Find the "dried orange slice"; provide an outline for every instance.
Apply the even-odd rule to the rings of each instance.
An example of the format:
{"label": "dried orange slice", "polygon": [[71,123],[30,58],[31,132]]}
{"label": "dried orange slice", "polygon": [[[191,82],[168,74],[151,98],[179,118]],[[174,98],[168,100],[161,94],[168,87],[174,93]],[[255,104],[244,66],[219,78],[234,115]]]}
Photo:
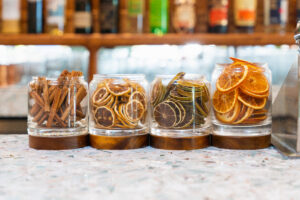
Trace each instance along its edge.
{"label": "dried orange slice", "polygon": [[216,90],[213,96],[213,106],[215,110],[216,111],[220,113],[226,113],[233,109],[235,105],[238,98],[238,90],[236,89],[229,92],[225,93]]}
{"label": "dried orange slice", "polygon": [[216,85],[217,89],[222,92],[227,92],[232,90],[240,85],[246,78],[248,74],[248,68],[246,65],[238,64],[233,63],[233,64],[230,65],[225,67],[222,73],[217,80]]}
{"label": "dried orange slice", "polygon": [[259,116],[266,115],[268,111],[265,109],[258,109],[260,110],[255,110],[252,115],[253,116]]}
{"label": "dried orange slice", "polygon": [[247,106],[254,109],[261,109],[265,107],[267,100],[267,98],[258,98],[252,97],[243,93],[240,93],[239,97],[238,95],[238,100],[240,101]]}
{"label": "dried orange slice", "polygon": [[126,94],[130,92],[131,90],[131,88],[124,84],[115,84],[112,82],[108,82],[105,84],[107,89],[112,95],[117,96],[121,96]]}
{"label": "dried orange slice", "polygon": [[215,115],[218,120],[224,123],[230,124],[234,122],[239,116],[241,107],[241,103],[237,101],[233,109],[230,111],[226,113],[221,113],[215,112]]}
{"label": "dried orange slice", "polygon": [[256,64],[254,63],[249,62],[241,59],[230,57],[231,60],[235,63],[244,64],[248,66],[249,68],[249,70],[253,70],[255,71],[262,72],[264,71],[263,68],[262,68]]}
{"label": "dried orange slice", "polygon": [[269,84],[267,79],[264,74],[256,72],[249,72],[248,76],[246,78],[242,84],[241,83],[241,88],[244,90],[251,92],[249,93],[259,94],[263,94],[268,92],[269,90]]}
{"label": "dried orange slice", "polygon": [[100,105],[106,98],[109,94],[106,88],[104,87],[100,87],[102,88],[98,88],[94,93],[92,99],[93,104]]}
{"label": "dried orange slice", "polygon": [[111,108],[109,108],[105,106],[100,106],[102,107],[97,108],[94,115],[96,123],[102,127],[108,128],[113,126],[115,123],[115,115]]}
{"label": "dried orange slice", "polygon": [[142,118],[145,111],[143,104],[140,101],[136,100],[131,100],[126,104],[125,111],[125,115],[128,119],[128,120],[132,122],[136,122],[140,120]]}
{"label": "dried orange slice", "polygon": [[266,119],[268,117],[265,115],[263,116],[257,117],[253,117],[249,118],[244,121],[243,120],[243,124],[256,124]]}
{"label": "dried orange slice", "polygon": [[154,108],[153,115],[155,120],[158,124],[161,127],[165,128],[174,127],[177,121],[177,116],[176,112],[173,107],[169,104],[165,102],[163,102],[159,104]]}
{"label": "dried orange slice", "polygon": [[265,98],[269,96],[269,92],[264,93],[260,94],[256,94],[248,91],[242,88],[240,88],[240,91],[243,93],[256,98]]}
{"label": "dried orange slice", "polygon": [[233,124],[238,124],[242,123],[247,119],[250,117],[253,112],[253,109],[242,104],[241,105],[241,110],[239,115],[237,119]]}

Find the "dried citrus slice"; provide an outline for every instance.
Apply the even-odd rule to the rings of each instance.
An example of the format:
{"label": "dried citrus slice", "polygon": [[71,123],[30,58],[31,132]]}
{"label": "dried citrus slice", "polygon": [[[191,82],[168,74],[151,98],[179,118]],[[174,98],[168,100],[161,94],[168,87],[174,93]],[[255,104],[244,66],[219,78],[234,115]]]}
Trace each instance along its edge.
{"label": "dried citrus slice", "polygon": [[252,97],[243,93],[240,93],[238,97],[239,102],[240,101],[247,106],[254,109],[261,109],[265,107],[267,100],[267,98],[258,98]]}
{"label": "dried citrus slice", "polygon": [[226,113],[221,113],[215,112],[215,115],[218,120],[224,123],[230,124],[234,122],[239,116],[241,108],[241,103],[237,101],[233,109],[230,111]]}
{"label": "dried citrus slice", "polygon": [[238,96],[238,90],[236,89],[229,92],[225,93],[216,90],[213,96],[213,106],[215,110],[216,111],[220,113],[226,113],[233,109],[233,108],[236,103]]}
{"label": "dried citrus slice", "polygon": [[118,108],[118,115],[122,118],[120,118],[121,120],[120,121],[124,120],[123,121],[123,122],[132,128],[136,127],[137,125],[137,123],[133,122],[131,122],[128,118],[125,113],[125,110],[126,104],[120,104]]}
{"label": "dried citrus slice", "polygon": [[182,116],[181,109],[175,102],[171,101],[166,101],[164,102],[168,104],[175,110],[176,116],[176,122],[174,126],[175,126],[181,122],[182,120]]}
{"label": "dried citrus slice", "polygon": [[195,102],[196,108],[199,113],[201,116],[206,117],[208,116],[208,111],[206,106],[200,102]]}
{"label": "dried citrus slice", "polygon": [[176,90],[171,90],[169,98],[172,99],[177,100],[175,101],[186,102],[191,102],[193,101],[193,97],[191,96],[183,96],[179,94]]}
{"label": "dried citrus slice", "polygon": [[176,127],[176,128],[180,128],[184,129],[189,127],[195,120],[195,117],[193,113],[187,112],[185,118],[183,118],[182,122],[179,123]]}
{"label": "dried citrus slice", "polygon": [[267,91],[266,93],[258,94],[253,93],[246,90],[242,88],[240,88],[240,91],[245,94],[253,97],[260,98],[265,98],[269,96],[269,92]]}
{"label": "dried citrus slice", "polygon": [[128,85],[122,84],[115,84],[112,82],[106,82],[106,84],[105,84],[107,89],[112,95],[117,96],[121,96],[130,92],[131,90],[131,89]]}
{"label": "dried citrus slice", "polygon": [[125,111],[125,115],[129,120],[129,121],[133,122],[137,122],[138,121],[142,118],[145,111],[143,104],[140,101],[136,100],[131,100],[126,104]]}
{"label": "dried citrus slice", "polygon": [[141,102],[146,109],[146,104],[147,106],[145,95],[139,91],[136,91],[132,93],[129,98],[131,100],[137,100]]}
{"label": "dried citrus slice", "polygon": [[102,107],[97,108],[94,115],[96,123],[103,127],[107,128],[112,127],[115,123],[115,115],[111,108],[109,108],[105,106],[100,106]]}
{"label": "dried citrus slice", "polygon": [[169,94],[171,90],[175,87],[176,87],[176,82],[184,77],[185,73],[186,72],[179,72],[168,84],[166,88],[166,91],[164,96],[163,97],[164,100]]}
{"label": "dried citrus slice", "polygon": [[152,85],[151,96],[151,104],[155,106],[156,105],[161,102],[164,97],[165,93],[165,89],[163,85],[162,81],[159,77],[155,82],[153,86]]}
{"label": "dried citrus slice", "polygon": [[173,107],[170,104],[163,102],[161,103],[160,103],[154,108],[153,115],[155,120],[158,124],[160,127],[167,128],[172,127],[176,124],[177,120],[177,117],[176,112]]}
{"label": "dried citrus slice", "polygon": [[122,79],[131,87],[133,91],[137,91],[142,93],[145,94],[146,94],[146,92],[144,88],[145,87],[143,87],[138,83],[127,78]]}
{"label": "dried citrus slice", "polygon": [[246,78],[242,84],[241,83],[241,88],[245,90],[251,92],[249,93],[259,94],[263,94],[268,92],[269,90],[269,84],[267,79],[264,74],[256,72],[249,72],[248,76]]}
{"label": "dried citrus slice", "polygon": [[266,115],[268,111],[265,109],[260,109],[258,110],[254,110],[253,114],[251,115],[254,116],[259,116]]}
{"label": "dried citrus slice", "polygon": [[253,117],[249,118],[244,121],[243,120],[243,124],[256,124],[266,119],[268,117],[264,115],[264,116],[257,117]]}
{"label": "dried citrus slice", "polygon": [[241,104],[241,110],[237,119],[233,124],[238,124],[242,123],[247,119],[250,117],[253,112],[253,109],[243,104]]}
{"label": "dried citrus slice", "polygon": [[106,98],[109,94],[106,88],[104,87],[100,88],[98,88],[94,93],[92,99],[92,103],[98,105],[100,105]]}
{"label": "dried citrus slice", "polygon": [[236,64],[235,65],[234,63],[230,65],[225,67],[222,73],[217,80],[216,85],[217,89],[222,92],[227,92],[237,87],[244,81],[248,74],[248,68],[246,65]]}
{"label": "dried citrus slice", "polygon": [[244,64],[248,66],[250,70],[259,71],[257,72],[262,72],[264,71],[263,68],[262,68],[256,64],[254,63],[249,62],[241,59],[230,57],[231,60],[235,62],[234,63]]}

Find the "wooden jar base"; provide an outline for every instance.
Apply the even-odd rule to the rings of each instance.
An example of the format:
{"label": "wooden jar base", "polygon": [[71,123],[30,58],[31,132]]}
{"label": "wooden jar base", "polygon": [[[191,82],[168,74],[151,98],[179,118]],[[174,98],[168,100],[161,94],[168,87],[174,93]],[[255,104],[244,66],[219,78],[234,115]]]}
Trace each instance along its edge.
{"label": "wooden jar base", "polygon": [[148,146],[149,142],[149,135],[147,134],[140,135],[126,136],[106,136],[94,135],[90,134],[90,140],[91,146],[98,149],[115,150],[122,150],[133,149],[142,148]]}
{"label": "wooden jar base", "polygon": [[262,136],[249,136],[245,137],[237,136],[226,136],[214,135],[213,133],[212,138],[212,145],[219,148],[229,149],[244,150],[253,150],[266,148],[270,146],[271,144],[271,134]]}
{"label": "wooden jar base", "polygon": [[181,137],[170,137],[164,136],[150,135],[150,146],[154,147],[155,148],[169,150],[191,150],[205,148],[209,146],[210,146],[210,136],[211,135],[208,134],[199,136]]}
{"label": "wooden jar base", "polygon": [[29,147],[32,148],[40,150],[61,150],[72,149],[81,148],[89,145],[89,139],[87,134],[85,135],[74,136],[58,137],[53,137],[35,136],[29,135]]}

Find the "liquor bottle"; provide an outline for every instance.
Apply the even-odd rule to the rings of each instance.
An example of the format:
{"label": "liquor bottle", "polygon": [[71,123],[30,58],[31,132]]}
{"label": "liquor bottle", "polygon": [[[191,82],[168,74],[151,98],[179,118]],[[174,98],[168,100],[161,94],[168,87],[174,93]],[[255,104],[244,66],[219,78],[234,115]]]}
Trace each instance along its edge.
{"label": "liquor bottle", "polygon": [[161,35],[167,33],[168,31],[168,0],[150,0],[150,31],[155,34]]}
{"label": "liquor bottle", "polygon": [[265,0],[264,3],[264,22],[266,29],[267,32],[284,32],[287,24],[288,14],[288,0]]}
{"label": "liquor bottle", "polygon": [[118,31],[118,27],[119,15],[118,11],[119,5],[119,1],[117,0],[100,0],[100,32],[103,33],[117,33]]}
{"label": "liquor bottle", "polygon": [[128,0],[127,3],[127,16],[126,23],[125,32],[132,33],[142,33],[143,31],[143,24],[145,8],[145,0]]}
{"label": "liquor bottle", "polygon": [[92,22],[91,5],[91,1],[89,0],[76,0],[75,3],[75,4],[74,25],[76,34],[77,33],[87,33],[87,34],[92,32]]}
{"label": "liquor bottle", "polygon": [[235,0],[234,3],[234,13],[235,25],[238,31],[241,32],[253,32],[254,30],[256,20],[257,4],[257,0]]}
{"label": "liquor bottle", "polygon": [[297,3],[296,8],[296,16],[297,14],[296,18],[297,16],[297,21],[299,21],[300,19],[300,0],[297,0],[297,1],[296,5]]}
{"label": "liquor bottle", "polygon": [[174,15],[172,20],[173,24],[173,26],[176,32],[184,32],[182,33],[194,32],[195,27],[196,23],[196,13],[195,0],[175,0],[174,3],[175,10]]}
{"label": "liquor bottle", "polygon": [[65,0],[47,0],[47,4],[46,9],[47,7],[46,32],[49,33],[58,35],[63,34],[64,30],[65,20]]}
{"label": "liquor bottle", "polygon": [[229,4],[228,0],[210,0],[208,3],[209,18],[208,23],[208,31],[214,33],[226,33],[228,28],[228,4]]}
{"label": "liquor bottle", "polygon": [[20,11],[21,13],[20,6],[20,0],[2,0],[2,33],[20,33],[21,30],[20,25],[20,20],[21,16]]}
{"label": "liquor bottle", "polygon": [[28,23],[28,33],[42,33],[43,31],[43,0],[28,0],[28,9],[27,13]]}

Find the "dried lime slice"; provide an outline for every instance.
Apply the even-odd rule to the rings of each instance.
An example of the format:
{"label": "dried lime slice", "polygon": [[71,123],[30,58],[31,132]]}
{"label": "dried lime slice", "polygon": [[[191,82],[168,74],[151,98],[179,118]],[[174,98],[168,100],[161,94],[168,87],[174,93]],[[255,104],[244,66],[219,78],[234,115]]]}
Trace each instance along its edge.
{"label": "dried lime slice", "polygon": [[154,118],[154,119],[158,124],[160,127],[167,128],[173,127],[176,123],[177,121],[177,117],[176,112],[173,107],[169,104],[164,102],[160,103],[154,108],[153,114]]}
{"label": "dried lime slice", "polygon": [[97,108],[94,115],[96,123],[102,127],[107,128],[108,128],[112,127],[115,123],[115,115],[111,108],[104,106],[100,106],[102,107]]}
{"label": "dried lime slice", "polygon": [[176,115],[176,123],[173,125],[175,126],[181,122],[182,121],[182,117],[181,108],[177,105],[178,104],[172,101],[168,100],[169,101],[164,101],[164,103],[166,103],[170,105],[175,111]]}

